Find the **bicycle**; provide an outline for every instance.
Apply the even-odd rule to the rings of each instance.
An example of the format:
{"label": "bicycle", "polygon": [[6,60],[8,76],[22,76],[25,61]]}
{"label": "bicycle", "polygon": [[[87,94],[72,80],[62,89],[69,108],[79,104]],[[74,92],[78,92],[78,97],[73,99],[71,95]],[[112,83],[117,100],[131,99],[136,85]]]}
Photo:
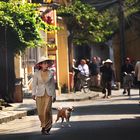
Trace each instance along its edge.
{"label": "bicycle", "polygon": [[129,97],[130,95],[130,91],[132,87],[134,78],[134,74],[132,73],[128,73],[124,72],[123,82],[123,86],[124,90],[123,94],[127,93],[126,92],[125,90],[127,90],[128,94]]}
{"label": "bicycle", "polygon": [[76,70],[77,73],[76,74],[74,77],[74,89],[73,87],[74,92],[79,91],[83,91],[84,93],[88,93],[90,90],[90,83],[89,85],[90,81],[90,78],[86,76],[81,74],[80,71]]}
{"label": "bicycle", "polygon": [[81,84],[81,90],[85,91],[84,92],[84,93],[88,93],[90,90],[89,81],[90,83],[90,78],[89,77],[85,77],[83,80],[83,82]]}

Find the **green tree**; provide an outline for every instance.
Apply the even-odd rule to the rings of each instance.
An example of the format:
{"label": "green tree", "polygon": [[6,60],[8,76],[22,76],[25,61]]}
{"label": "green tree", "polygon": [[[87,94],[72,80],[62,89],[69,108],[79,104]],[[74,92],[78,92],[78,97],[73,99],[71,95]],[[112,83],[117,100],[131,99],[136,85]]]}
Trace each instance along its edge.
{"label": "green tree", "polygon": [[[97,42],[102,42],[106,41],[107,37],[112,34],[112,28],[110,28],[111,26],[110,27],[111,21],[108,12],[100,13],[94,8],[88,4],[85,4],[83,3],[79,0],[75,0],[71,5],[64,7],[66,6],[62,6],[57,10],[58,16],[62,16],[64,18],[65,22],[67,25],[68,30],[70,34],[68,39],[69,55],[69,60],[71,61],[72,59],[72,49],[73,45],[89,44]],[[69,63],[70,67],[70,71],[71,69],[71,62]]]}
{"label": "green tree", "polygon": [[[108,0],[99,1],[97,0],[87,0],[89,1],[83,0],[73,0],[71,4],[65,7],[61,6],[58,11],[58,15],[63,17],[65,20],[65,22],[70,33],[69,38],[69,58],[71,61],[71,48],[73,47],[73,43],[75,45],[88,44],[104,42],[111,38],[116,31],[118,32],[119,28],[119,0],[107,5],[106,2],[108,2]],[[124,7],[125,17],[126,17],[139,11],[140,7],[140,1],[138,0],[125,0],[124,3]],[[98,8],[97,6],[96,8],[96,4],[98,4]],[[101,6],[100,8],[99,6],[100,4]]]}
{"label": "green tree", "polygon": [[[93,43],[104,42],[119,28],[118,21],[118,15],[119,13],[118,8],[119,6],[118,1],[117,1],[112,4],[111,4],[104,6],[104,2],[109,2],[106,0],[100,1],[94,0],[90,1],[82,0],[73,0],[72,4],[71,4],[68,6],[61,6],[58,10],[58,15],[63,17],[64,18],[67,25],[67,27],[69,31],[74,44],[88,44]],[[140,1],[138,0],[125,0],[124,4],[124,8],[125,16],[129,16],[129,15],[139,11],[140,7]],[[96,3],[98,4],[100,3],[102,8],[96,7]],[[80,1],[85,1],[85,3],[84,3]]]}
{"label": "green tree", "polygon": [[38,47],[45,43],[42,38],[40,34],[40,29],[46,32],[48,31],[55,30],[58,28],[51,25],[47,24],[41,19],[41,15],[38,9],[41,5],[34,4],[28,3],[23,4],[18,1],[19,2],[14,1],[11,2],[0,2],[0,79],[1,83],[0,90],[0,98],[2,98],[9,102],[13,102],[13,96],[15,84],[14,57],[15,54],[22,52],[28,47]]}
{"label": "green tree", "polygon": [[60,16],[64,17],[68,29],[70,33],[70,36],[72,36],[74,45],[75,44],[80,44],[98,42],[102,42],[106,40],[106,36],[107,36],[113,33],[109,25],[110,23],[110,18],[108,12],[100,13],[93,7],[88,4],[85,4],[80,1],[81,0],[75,0],[71,5],[67,6],[66,7],[62,6],[58,9],[58,16]]}

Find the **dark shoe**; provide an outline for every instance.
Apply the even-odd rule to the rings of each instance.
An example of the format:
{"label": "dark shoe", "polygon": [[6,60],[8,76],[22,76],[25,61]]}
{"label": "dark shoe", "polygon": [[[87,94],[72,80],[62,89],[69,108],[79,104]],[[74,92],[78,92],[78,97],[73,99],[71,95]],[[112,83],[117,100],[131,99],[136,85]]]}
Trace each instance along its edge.
{"label": "dark shoe", "polygon": [[126,94],[126,91],[123,91],[123,94]]}
{"label": "dark shoe", "polygon": [[101,98],[106,98],[106,95],[105,95]]}
{"label": "dark shoe", "polygon": [[112,96],[107,96],[108,99],[112,98],[110,97]]}
{"label": "dark shoe", "polygon": [[44,131],[43,130],[42,135],[50,135],[50,133],[46,131]]}
{"label": "dark shoe", "polygon": [[132,96],[130,94],[130,89],[128,89],[127,92],[128,92],[128,96]]}
{"label": "dark shoe", "polygon": [[45,127],[43,127],[41,131],[42,132],[46,131],[45,130]]}
{"label": "dark shoe", "polygon": [[43,127],[41,131],[42,135],[49,135],[50,133],[45,130],[45,127]]}
{"label": "dark shoe", "polygon": [[106,94],[106,89],[104,89],[103,88],[102,93]]}
{"label": "dark shoe", "polygon": [[42,128],[41,133],[42,131],[42,135],[50,135],[49,130],[50,132],[50,129],[46,130],[44,129],[46,128]]}

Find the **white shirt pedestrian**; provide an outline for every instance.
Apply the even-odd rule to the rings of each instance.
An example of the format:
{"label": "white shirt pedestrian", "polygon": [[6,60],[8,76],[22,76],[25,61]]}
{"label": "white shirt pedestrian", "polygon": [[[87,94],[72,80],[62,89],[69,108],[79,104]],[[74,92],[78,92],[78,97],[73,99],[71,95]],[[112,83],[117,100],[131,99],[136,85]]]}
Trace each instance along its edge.
{"label": "white shirt pedestrian", "polygon": [[137,61],[136,65],[135,66],[135,76],[137,77],[137,81],[140,81],[140,61]]}
{"label": "white shirt pedestrian", "polygon": [[85,60],[83,58],[80,62],[79,66],[78,64],[78,69],[82,75],[89,76],[89,66],[87,65]]}

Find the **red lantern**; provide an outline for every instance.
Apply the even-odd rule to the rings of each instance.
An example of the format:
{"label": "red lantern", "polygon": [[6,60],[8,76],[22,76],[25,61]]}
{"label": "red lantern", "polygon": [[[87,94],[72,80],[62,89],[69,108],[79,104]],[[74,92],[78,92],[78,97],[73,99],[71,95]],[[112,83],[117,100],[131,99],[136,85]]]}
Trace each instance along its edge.
{"label": "red lantern", "polygon": [[43,21],[49,24],[53,23],[52,22],[52,18],[49,16],[45,17],[47,16],[43,15],[42,18]]}
{"label": "red lantern", "polygon": [[50,24],[52,23],[52,18],[49,16],[47,16],[47,23]]}

